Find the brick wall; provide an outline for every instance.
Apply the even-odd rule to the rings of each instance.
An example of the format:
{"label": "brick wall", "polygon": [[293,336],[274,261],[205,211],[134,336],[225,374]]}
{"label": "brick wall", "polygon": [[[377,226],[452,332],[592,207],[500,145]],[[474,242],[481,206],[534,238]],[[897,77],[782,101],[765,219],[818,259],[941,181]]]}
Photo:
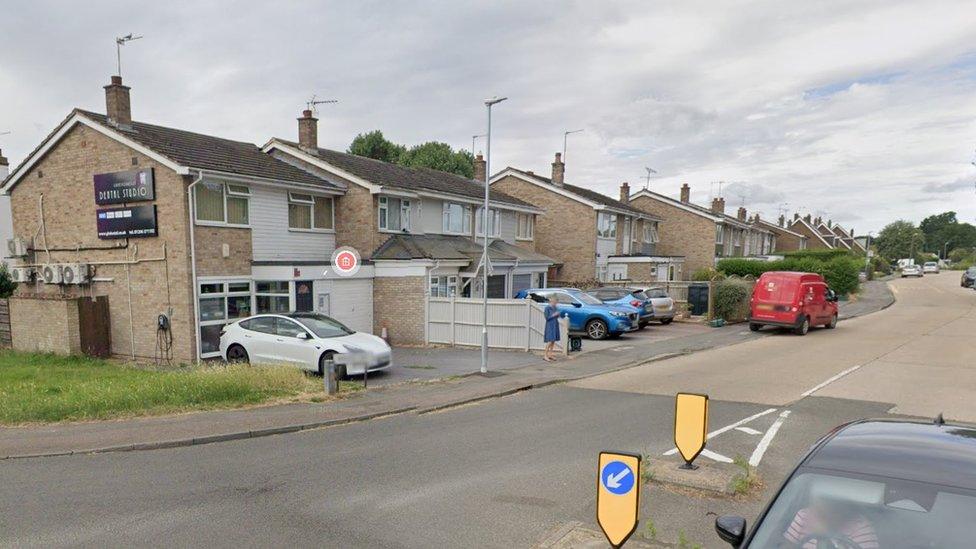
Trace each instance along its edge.
{"label": "brick wall", "polygon": [[425,345],[426,301],[426,276],[407,276],[405,277],[376,277],[373,282],[374,333],[380,335],[383,327],[387,328],[391,343],[395,345]]}
{"label": "brick wall", "polygon": [[[38,263],[115,262],[96,266],[95,277],[100,280],[87,286],[59,286],[40,283],[18,285],[17,295],[36,293],[47,296],[108,295],[110,306],[112,353],[123,357],[152,358],[156,348],[156,316],[172,306],[173,356],[180,362],[194,359],[193,307],[190,280],[188,218],[186,191],[190,178],[179,175],[147,157],[87,127],[78,124],[30,170],[11,192],[14,234],[29,240],[40,228],[39,196],[43,195],[46,244],[42,236],[35,244],[36,248],[48,247],[52,252],[36,251],[33,261]],[[154,167],[159,237],[133,239],[101,240],[97,238],[93,178],[93,174],[114,172],[148,167]],[[29,316],[12,315],[12,329],[26,337],[34,322]],[[122,263],[133,258],[144,261],[127,266]],[[132,312],[131,325],[134,338],[130,338],[130,302]],[[165,257],[166,261],[145,261]]]}
{"label": "brick wall", "polygon": [[715,234],[715,223],[708,219],[682,209],[647,197],[643,196],[631,199],[630,205],[641,210],[662,218],[658,228],[659,242],[656,247],[658,255],[685,256],[683,276],[687,280],[697,270],[714,266]]}
{"label": "brick wall", "polygon": [[801,237],[800,237],[788,232],[771,229],[776,234],[775,252],[778,253],[796,251],[800,250]]}
{"label": "brick wall", "polygon": [[[196,225],[194,234],[197,265],[197,276],[231,276],[236,275],[249,276],[251,272],[252,250],[252,230],[247,228],[238,228],[206,226]],[[224,243],[228,248],[228,255],[224,258],[223,251]],[[287,224],[287,219],[281,221]]]}
{"label": "brick wall", "polygon": [[568,281],[592,279],[596,277],[596,211],[589,206],[524,181],[513,176],[507,176],[492,184],[492,188],[523,200],[544,210],[545,214],[537,216],[535,227],[535,249],[562,264],[554,279]]}
{"label": "brick wall", "polygon": [[792,224],[789,228],[793,231],[807,236],[807,249],[829,249],[831,246],[826,245],[822,239],[817,236],[819,234],[807,228],[807,226],[798,221]]}
{"label": "brick wall", "polygon": [[15,350],[29,352],[48,352],[62,354],[76,354],[81,352],[77,300],[52,296],[38,297],[10,297],[9,302],[11,317],[16,320],[11,326],[12,345]]}

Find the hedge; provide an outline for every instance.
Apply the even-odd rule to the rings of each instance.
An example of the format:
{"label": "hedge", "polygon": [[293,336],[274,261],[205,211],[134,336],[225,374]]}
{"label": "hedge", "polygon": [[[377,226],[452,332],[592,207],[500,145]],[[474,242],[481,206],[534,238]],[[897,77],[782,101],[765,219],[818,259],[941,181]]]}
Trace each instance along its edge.
{"label": "hedge", "polygon": [[714,283],[713,316],[728,321],[735,321],[742,320],[747,316],[749,298],[751,294],[752,284],[742,279],[729,278]]}
{"label": "hedge", "polygon": [[[750,276],[757,278],[763,273],[769,271],[791,271],[816,273],[822,275],[830,287],[839,294],[843,295],[856,292],[859,287],[859,273],[864,264],[845,251],[841,253],[819,254],[819,249],[815,255],[824,255],[830,259],[822,260],[807,256],[791,256],[784,259],[769,262],[738,258],[723,259],[718,262],[717,268],[727,275]],[[834,250],[826,250],[830,252],[837,252]]]}
{"label": "hedge", "polygon": [[821,261],[828,261],[837,257],[850,256],[852,255],[850,251],[842,249],[809,249],[783,253],[784,257],[789,258],[809,258]]}

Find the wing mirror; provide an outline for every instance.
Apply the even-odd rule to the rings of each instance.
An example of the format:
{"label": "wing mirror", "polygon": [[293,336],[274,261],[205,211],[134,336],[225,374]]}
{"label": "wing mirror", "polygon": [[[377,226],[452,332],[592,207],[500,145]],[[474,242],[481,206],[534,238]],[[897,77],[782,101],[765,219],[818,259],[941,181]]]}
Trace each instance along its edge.
{"label": "wing mirror", "polygon": [[715,522],[715,530],[720,538],[734,547],[739,547],[745,538],[746,528],[746,520],[738,516],[719,516]]}
{"label": "wing mirror", "polygon": [[311,336],[306,332],[302,332],[297,335],[297,338],[303,340],[307,340],[311,339]]}
{"label": "wing mirror", "polygon": [[582,306],[582,304],[578,302],[573,302],[573,306],[576,308],[581,308]]}

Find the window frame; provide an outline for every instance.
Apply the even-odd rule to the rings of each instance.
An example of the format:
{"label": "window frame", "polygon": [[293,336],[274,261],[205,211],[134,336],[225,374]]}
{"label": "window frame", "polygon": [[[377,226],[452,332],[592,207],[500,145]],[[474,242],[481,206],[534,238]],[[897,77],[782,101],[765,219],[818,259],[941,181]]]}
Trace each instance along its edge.
{"label": "window frame", "polygon": [[[201,342],[203,342],[203,327],[222,326],[254,315],[255,303],[252,292],[254,287],[249,279],[227,279],[225,280],[206,280],[198,281],[196,298],[198,302],[199,314],[198,320]],[[222,317],[203,320],[203,300],[222,300]],[[247,297],[248,309],[245,313],[230,317],[229,303],[231,298],[238,298]],[[200,356],[206,358],[220,355],[219,350],[215,351],[204,352],[201,344]],[[230,286],[247,284],[247,290],[232,290]]]}
{"label": "window frame", "polygon": [[[450,202],[446,201],[442,203],[442,233],[446,234],[461,235],[468,235],[472,234],[472,209],[470,205],[456,202]],[[451,207],[458,206],[461,210],[461,232],[457,232],[450,229]]]}
{"label": "window frame", "polygon": [[[516,240],[529,241],[534,240],[534,223],[535,215],[529,213],[517,212],[516,217]],[[523,232],[523,226],[525,229]]]}
{"label": "window frame", "polygon": [[[428,290],[430,297],[458,297],[458,275],[431,275],[429,281]],[[444,281],[443,289],[446,295],[441,295],[441,281]]]}
{"label": "window frame", "polygon": [[[396,196],[379,196],[377,203],[377,227],[379,231],[394,233],[411,232],[411,208],[412,204],[410,199]],[[400,229],[389,229],[390,213],[392,209],[389,204],[392,199],[399,202]],[[386,228],[381,222],[381,210],[386,213]]]}
{"label": "window frame", "polygon": [[617,218],[616,214],[605,212],[599,212],[597,222],[597,235],[599,238],[610,239],[617,239]]}
{"label": "window frame", "polygon": [[656,222],[652,222],[645,220],[643,226],[643,243],[659,243],[660,239],[658,231]]}
{"label": "window frame", "polygon": [[[489,238],[499,238],[501,233],[501,214],[499,209],[489,207],[488,211],[489,223],[489,228],[491,229],[491,233],[486,236]],[[474,221],[475,229],[475,237],[485,237],[484,231],[479,229],[479,225],[483,223],[484,216],[482,212],[484,208],[483,206],[476,208]]]}
{"label": "window frame", "polygon": [[[289,211],[292,205],[298,205],[308,207],[309,211],[309,215],[310,227],[306,228],[302,227],[293,227],[291,224],[291,219],[289,214],[288,221],[288,231],[293,232],[335,233],[335,201],[333,196],[329,195],[319,195],[311,193],[288,191],[287,196],[287,202]],[[331,201],[331,227],[325,228],[316,226],[315,222],[316,204],[316,199],[323,199]],[[297,197],[309,197],[308,199],[296,198]]]}
{"label": "window frame", "polygon": [[[202,226],[218,226],[229,227],[250,228],[250,202],[252,194],[248,186],[220,181],[200,181],[200,185],[205,186],[209,184],[220,185],[222,198],[221,203],[223,220],[212,220],[200,219],[200,210],[198,200],[199,187],[193,188],[193,196],[194,224]],[[244,200],[245,204],[244,210],[246,219],[244,223],[233,223],[228,221],[228,200]]]}
{"label": "window frame", "polygon": [[[276,300],[285,297],[288,301],[288,306],[284,312],[286,313],[291,311],[293,307],[292,300],[293,287],[291,281],[287,280],[253,280],[253,304],[254,314],[282,314],[282,311],[258,311],[258,297],[268,297]],[[278,285],[284,283],[284,290],[270,289],[266,291],[258,291],[258,284],[266,283]]]}

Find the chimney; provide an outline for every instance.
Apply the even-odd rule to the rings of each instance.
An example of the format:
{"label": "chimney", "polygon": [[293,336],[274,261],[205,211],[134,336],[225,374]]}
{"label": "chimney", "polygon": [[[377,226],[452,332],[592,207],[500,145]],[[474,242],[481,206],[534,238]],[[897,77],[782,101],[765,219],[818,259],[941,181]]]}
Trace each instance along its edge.
{"label": "chimney", "polygon": [[7,158],[2,155],[2,150],[0,150],[0,183],[5,179],[9,172],[9,163]]}
{"label": "chimney", "polygon": [[620,202],[627,203],[629,202],[630,191],[629,182],[623,182],[620,187]]}
{"label": "chimney", "polygon": [[110,122],[117,126],[130,127],[132,120],[131,114],[130,93],[130,88],[123,85],[121,76],[113,76],[111,78],[111,85],[104,86],[106,101],[106,113]]}
{"label": "chimney", "polygon": [[741,221],[745,221],[747,217],[747,212],[746,208],[742,207],[739,207],[737,211],[737,218]]}
{"label": "chimney", "polygon": [[718,197],[713,199],[712,203],[711,210],[714,213],[720,214],[724,214],[725,208],[725,204],[724,197]]}
{"label": "chimney", "polygon": [[684,183],[681,188],[680,193],[680,201],[683,203],[689,203],[690,199],[690,188],[688,184]]}
{"label": "chimney", "polygon": [[785,225],[785,215],[781,214],[778,219],[778,226],[780,227],[784,227]]}
{"label": "chimney", "polygon": [[811,216],[810,214],[806,214],[808,215],[804,216],[804,220],[808,223],[812,222],[811,221]]}
{"label": "chimney", "polygon": [[555,155],[555,160],[552,164],[552,171],[551,182],[557,186],[562,187],[564,183],[564,177],[565,165],[562,161],[561,157],[561,153],[557,152]]}
{"label": "chimney", "polygon": [[832,220],[828,219],[826,224],[828,228],[832,228]]}
{"label": "chimney", "polygon": [[311,110],[305,109],[302,114],[302,117],[298,119],[299,125],[299,146],[306,151],[313,151],[317,150],[317,123],[318,119],[314,117]]}
{"label": "chimney", "polygon": [[486,167],[486,162],[482,154],[480,153],[475,156],[473,166],[474,170],[474,174],[473,178],[478,181],[485,182],[487,178]]}
{"label": "chimney", "polygon": [[820,216],[818,216],[814,219],[813,223],[815,227],[819,227],[820,223],[821,225],[822,220]]}

